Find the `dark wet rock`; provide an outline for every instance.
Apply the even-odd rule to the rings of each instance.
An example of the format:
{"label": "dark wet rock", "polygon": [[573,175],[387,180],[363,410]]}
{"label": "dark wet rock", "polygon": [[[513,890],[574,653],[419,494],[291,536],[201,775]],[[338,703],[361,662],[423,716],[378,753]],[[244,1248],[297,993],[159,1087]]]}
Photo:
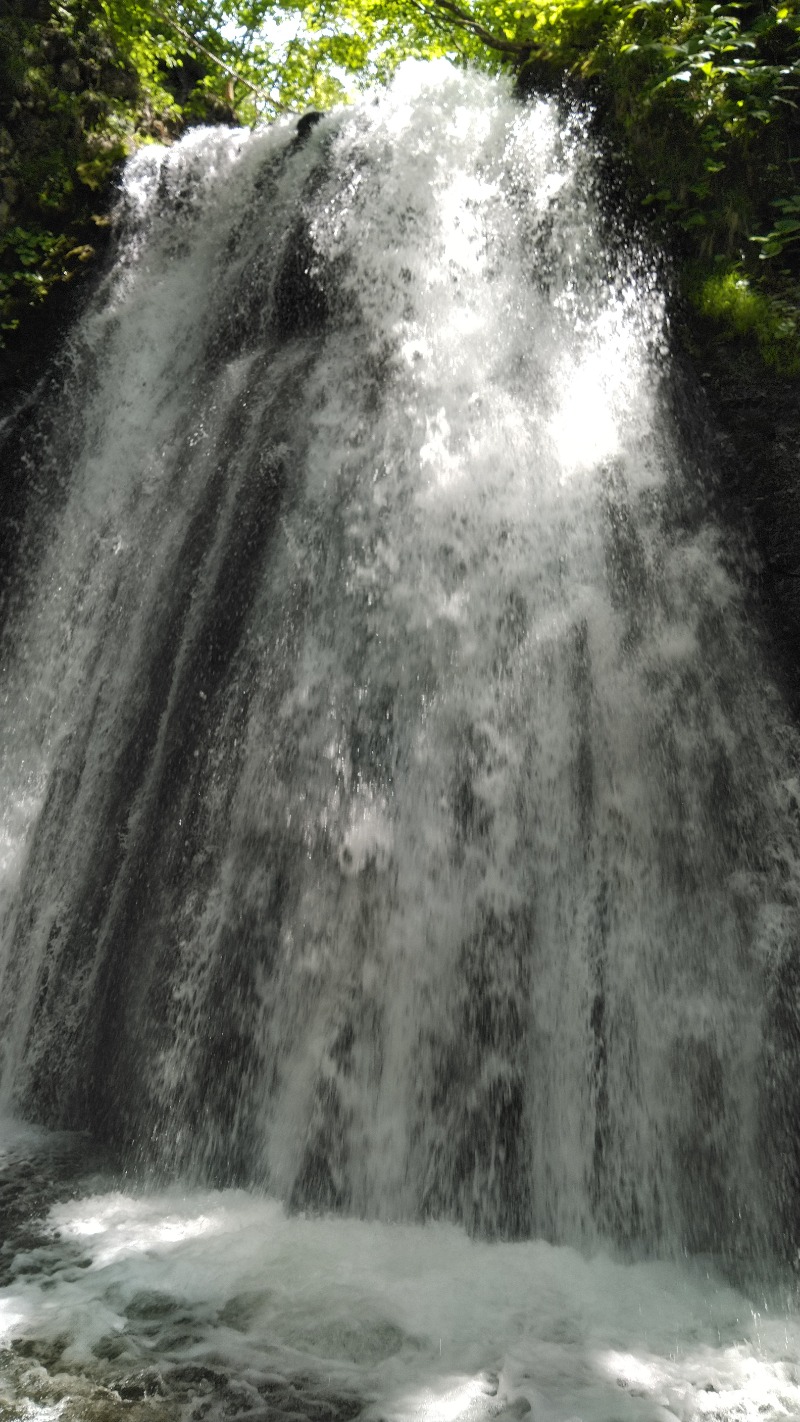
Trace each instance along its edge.
{"label": "dark wet rock", "polygon": [[46,1340],[38,1339],[19,1340],[11,1344],[11,1350],[17,1357],[31,1359],[40,1370],[52,1369],[59,1362],[65,1349],[69,1346],[71,1339],[66,1335],[60,1335],[55,1338]]}
{"label": "dark wet rock", "polygon": [[511,1402],[501,1415],[507,1418],[521,1418],[526,1416],[531,1413],[531,1404],[527,1397],[523,1396],[519,1396]]}
{"label": "dark wet rock", "polygon": [[115,1361],[132,1351],[130,1342],[120,1335],[112,1334],[102,1336],[93,1346],[92,1353],[99,1361]]}
{"label": "dark wet rock", "polygon": [[186,1326],[182,1322],[159,1333],[156,1339],[157,1348],[163,1352],[176,1352],[188,1349],[203,1339],[205,1330],[198,1326]]}
{"label": "dark wet rock", "polygon": [[42,1221],[53,1204],[91,1192],[91,1183],[98,1170],[109,1163],[109,1157],[85,1135],[60,1133],[46,1140],[21,1140],[6,1147],[0,1156],[0,1288],[24,1273],[48,1274],[69,1265],[80,1270],[89,1263],[77,1245],[60,1243],[55,1249],[52,1235]]}
{"label": "dark wet rock", "polygon": [[135,1295],[126,1306],[125,1313],[129,1319],[144,1320],[161,1319],[180,1311],[183,1306],[182,1302],[165,1293],[157,1291],[141,1291]]}
{"label": "dark wet rock", "polygon": [[709,493],[717,511],[756,554],[750,565],[750,593],[755,617],[765,627],[773,661],[772,670],[784,690],[795,718],[800,717],[800,460],[800,375],[782,374],[767,368],[748,339],[721,340],[716,326],[693,313],[685,313],[680,338],[692,361],[681,370],[676,397],[693,462],[719,473],[718,483]]}
{"label": "dark wet rock", "polygon": [[670,1123],[679,1167],[677,1183],[685,1224],[685,1246],[691,1253],[722,1251],[729,1233],[728,1218],[736,1210],[736,1201],[730,1198],[728,1183],[734,1176],[730,1163],[731,1144],[725,1134],[726,1110],[724,1070],[716,1042],[700,1037],[677,1037],[673,1045],[669,1066],[672,1078],[685,1104],[682,1112]]}
{"label": "dark wet rock", "polygon": [[261,1397],[269,1406],[269,1414],[294,1417],[301,1416],[308,1422],[348,1422],[362,1412],[366,1400],[353,1394],[333,1391],[318,1378],[301,1374],[287,1378],[273,1377],[267,1382],[263,1380],[258,1383],[258,1391]]}
{"label": "dark wet rock", "polygon": [[343,1209],[349,1202],[347,1118],[341,1103],[339,1087],[335,1081],[321,1076],[315,1087],[314,1114],[301,1164],[289,1198],[289,1206],[293,1211]]}
{"label": "dark wet rock", "polygon": [[332,1392],[317,1378],[301,1374],[294,1377],[281,1375],[236,1377],[209,1365],[183,1364],[164,1371],[165,1394],[169,1397],[196,1397],[192,1417],[228,1417],[247,1418],[247,1422],[259,1422],[263,1419],[303,1418],[305,1422],[348,1422],[360,1414],[364,1407],[364,1399],[348,1394]]}
{"label": "dark wet rock", "polygon": [[231,1416],[252,1415],[254,1411],[258,1414],[261,1410],[261,1404],[262,1400],[256,1388],[250,1383],[241,1379],[230,1380],[224,1391],[225,1405],[225,1413]]}
{"label": "dark wet rock", "polygon": [[252,1321],[263,1305],[267,1296],[263,1291],[245,1291],[230,1298],[219,1312],[218,1319],[219,1323],[237,1331],[246,1332]]}
{"label": "dark wet rock", "polygon": [[176,1365],[170,1370],[169,1379],[171,1385],[178,1384],[188,1388],[192,1387],[221,1388],[228,1383],[230,1376],[229,1371],[209,1365],[200,1363],[186,1363]]}
{"label": "dark wet rock", "polygon": [[112,1390],[117,1393],[123,1401],[135,1401],[157,1396],[163,1396],[167,1390],[161,1374],[157,1368],[151,1367],[123,1377],[112,1384]]}
{"label": "dark wet rock", "polygon": [[275,284],[273,322],[277,334],[284,339],[306,335],[322,328],[327,316],[328,304],[322,281],[319,259],[315,252],[312,237],[304,221],[300,219],[289,236]]}
{"label": "dark wet rock", "polygon": [[471,1233],[491,1237],[513,1238],[524,1236],[530,1225],[530,1195],[526,1176],[525,1067],[520,1045],[524,1038],[530,975],[532,920],[527,910],[498,915],[492,908],[481,908],[475,930],[462,944],[454,990],[451,1039],[439,1046],[430,1109],[449,1147],[444,1152],[438,1142],[427,1174],[431,1183],[423,1204],[429,1214],[454,1213]]}
{"label": "dark wet rock", "polygon": [[493,812],[485,803],[476,789],[476,783],[486,768],[489,751],[489,742],[485,734],[472,725],[467,725],[459,739],[455,759],[451,795],[456,837],[456,858],[467,844],[485,838],[491,827]]}
{"label": "dark wet rock", "polygon": [[515,655],[524,641],[528,631],[529,611],[526,598],[518,589],[513,589],[509,594],[496,626],[496,650],[493,668],[496,674],[508,674],[512,667]]}
{"label": "dark wet rock", "polygon": [[294,144],[299,146],[306,142],[313,129],[321,120],[324,116],[324,112],[312,110],[303,115],[298,121],[296,127],[296,135],[294,140]]}

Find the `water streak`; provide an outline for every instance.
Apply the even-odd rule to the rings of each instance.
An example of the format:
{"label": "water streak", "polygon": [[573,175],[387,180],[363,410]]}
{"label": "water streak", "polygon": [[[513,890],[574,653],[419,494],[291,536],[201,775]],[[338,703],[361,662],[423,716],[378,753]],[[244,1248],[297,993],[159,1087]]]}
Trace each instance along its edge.
{"label": "water streak", "polygon": [[797,749],[745,618],[735,559],[709,518],[660,396],[666,359],[663,302],[640,254],[607,246],[598,212],[592,154],[581,122],[542,100],[520,107],[494,80],[411,65],[379,100],[323,117],[301,143],[289,123],[259,134],[197,132],[168,150],[145,149],[127,166],[115,270],[71,343],[71,371],[23,545],[28,570],[15,589],[2,648],[2,1100],[34,1120],[93,1129],[143,1164],[217,1185],[256,1183],[296,1208],[336,1209],[379,1220],[453,1219],[475,1233],[742,1255],[794,1249],[798,1172],[792,1140],[797,1085]]}

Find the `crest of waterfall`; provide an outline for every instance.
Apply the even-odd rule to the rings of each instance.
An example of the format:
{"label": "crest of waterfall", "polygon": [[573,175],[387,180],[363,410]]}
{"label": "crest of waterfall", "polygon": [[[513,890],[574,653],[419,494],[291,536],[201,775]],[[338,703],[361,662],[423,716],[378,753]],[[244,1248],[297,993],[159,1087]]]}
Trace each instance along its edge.
{"label": "crest of waterfall", "polygon": [[128,165],[119,207],[117,262],[63,358],[64,383],[28,453],[31,494],[2,640],[2,856],[0,860],[2,1101],[30,1119],[90,1129],[122,1146],[134,1162],[216,1184],[252,1182],[300,1208],[338,1209],[376,1219],[452,1218],[481,1234],[737,1254],[792,1246],[798,1183],[798,752],[746,618],[736,557],[705,512],[699,476],[660,399],[666,361],[662,297],[640,254],[605,239],[592,154],[581,120],[545,100],[519,105],[498,82],[444,68],[409,66],[379,99],[324,116],[300,138],[289,123],[258,133],[197,131],[169,149],[145,148]]}

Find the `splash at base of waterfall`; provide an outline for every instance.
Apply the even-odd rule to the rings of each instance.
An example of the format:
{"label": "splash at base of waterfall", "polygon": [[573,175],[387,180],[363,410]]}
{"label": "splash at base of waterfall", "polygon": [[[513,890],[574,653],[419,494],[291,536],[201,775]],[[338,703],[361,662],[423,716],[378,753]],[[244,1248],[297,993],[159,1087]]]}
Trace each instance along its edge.
{"label": "splash at base of waterfall", "polygon": [[[0,1414],[10,1422],[99,1422],[119,1415],[133,1422],[162,1419],[346,1422],[487,1422],[530,1417],[537,1422],[772,1422],[800,1415],[800,1323],[777,1288],[754,1299],[729,1286],[702,1263],[622,1262],[540,1242],[498,1244],[470,1241],[458,1227],[436,1224],[420,1227],[288,1215],[279,1202],[241,1191],[143,1192],[107,1187],[95,1176],[93,1193],[56,1204],[5,1253],[0,1301]],[[46,1161],[49,1141],[28,1136],[15,1144],[18,1159]]]}
{"label": "splash at base of waterfall", "polygon": [[290,1415],[346,1422],[353,1418],[439,1422],[532,1416],[535,1422],[688,1422],[782,1418],[800,1414],[800,1322],[775,1298],[752,1301],[699,1264],[623,1263],[537,1242],[500,1245],[473,1242],[451,1225],[418,1227],[287,1216],[279,1203],[239,1191],[139,1194],[114,1189],[52,1207],[35,1239],[11,1264],[12,1281],[0,1292],[0,1347],[15,1339],[14,1351],[0,1353],[0,1403],[6,1417],[93,1420],[124,1411],[125,1417],[280,1418]]}

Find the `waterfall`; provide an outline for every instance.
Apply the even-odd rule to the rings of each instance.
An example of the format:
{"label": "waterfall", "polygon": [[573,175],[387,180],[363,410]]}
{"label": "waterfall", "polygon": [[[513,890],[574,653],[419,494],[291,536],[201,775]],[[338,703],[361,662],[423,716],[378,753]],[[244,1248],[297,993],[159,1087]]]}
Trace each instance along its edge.
{"label": "waterfall", "polygon": [[205,1221],[234,1186],[265,1194],[329,1232],[402,1221],[411,1255],[420,1221],[450,1222],[480,1240],[536,1240],[639,1257],[791,1258],[798,1241],[800,1067],[797,1020],[800,797],[797,739],[772,684],[748,606],[744,554],[712,514],[712,476],[673,412],[664,299],[646,255],[604,217],[587,125],[549,99],[517,104],[502,83],[440,66],[407,66],[389,91],[354,108],[253,133],[197,130],[170,148],[145,147],[128,163],[116,216],[116,261],[60,359],[61,383],[27,448],[28,508],[4,594],[0,876],[0,1105],[29,1123],[92,1132],[156,1190],[178,1179],[206,1193]]}

